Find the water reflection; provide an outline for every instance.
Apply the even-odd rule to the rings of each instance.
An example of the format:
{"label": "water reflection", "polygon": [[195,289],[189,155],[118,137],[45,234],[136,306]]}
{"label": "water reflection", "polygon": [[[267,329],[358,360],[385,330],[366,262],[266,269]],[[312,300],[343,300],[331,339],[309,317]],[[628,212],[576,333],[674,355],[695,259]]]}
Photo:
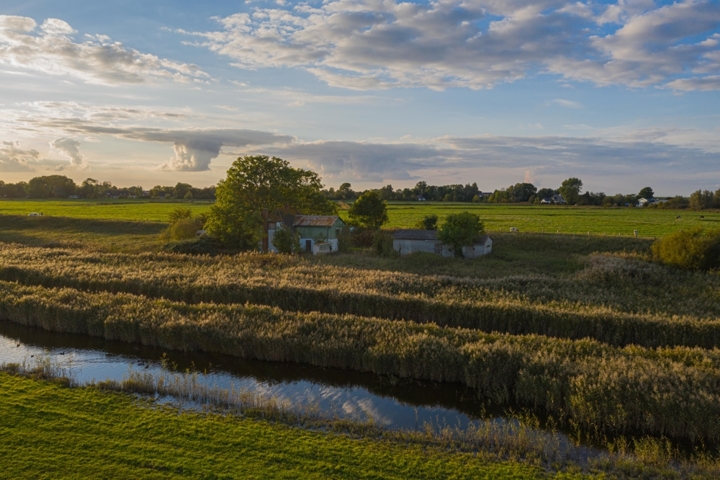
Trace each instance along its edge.
{"label": "water reflection", "polygon": [[401,380],[357,372],[287,363],[242,360],[231,356],[201,353],[187,354],[81,335],[60,334],[0,321],[0,363],[22,363],[42,355],[48,357],[53,363],[70,370],[73,378],[80,383],[110,379],[121,380],[131,371],[160,375],[175,371],[201,372],[200,380],[219,388],[242,390],[300,407],[310,407],[324,413],[342,418],[368,419],[390,428],[414,428],[426,423],[464,427],[470,422],[483,416],[482,404],[477,400],[472,390],[458,385]]}

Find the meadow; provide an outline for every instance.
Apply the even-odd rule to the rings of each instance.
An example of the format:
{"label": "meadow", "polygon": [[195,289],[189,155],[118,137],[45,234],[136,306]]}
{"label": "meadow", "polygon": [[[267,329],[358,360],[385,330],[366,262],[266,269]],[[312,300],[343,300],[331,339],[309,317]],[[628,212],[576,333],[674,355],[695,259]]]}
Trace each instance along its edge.
{"label": "meadow", "polygon": [[[679,271],[650,261],[651,232],[667,233],[691,224],[714,225],[716,213],[679,212],[658,210],[452,204],[390,204],[390,226],[408,227],[428,214],[445,215],[454,211],[478,211],[495,241],[492,255],[472,260],[444,258],[429,254],[382,258],[365,251],[319,257],[293,257],[252,253],[211,257],[159,253],[163,221],[133,221],[134,208],[151,208],[156,204],[117,204],[116,218],[99,218],[107,205],[94,204],[86,217],[0,215],[0,319],[60,332],[72,332],[187,351],[200,350],[271,361],[286,361],[371,372],[392,377],[459,383],[474,389],[481,402],[520,406],[605,444],[619,435],[646,436],[704,447],[714,452],[720,439],[720,274]],[[548,232],[554,221],[564,233]],[[170,211],[186,204],[161,204]],[[510,225],[522,230],[518,233],[508,233]],[[210,206],[194,205],[198,212]]]}
{"label": "meadow", "polygon": [[[522,205],[427,202],[389,202],[388,207],[389,222],[382,228],[412,228],[427,215],[437,215],[440,224],[448,214],[466,211],[478,214],[489,232],[506,232],[513,226],[522,232],[633,236],[636,229],[641,237],[655,238],[681,229],[700,225],[712,228],[720,228],[720,213],[653,209],[647,208],[614,208],[538,205]],[[171,211],[177,208],[189,208],[196,215],[210,211],[210,203],[150,200],[0,200],[0,215],[25,216],[34,211],[49,216],[82,219],[99,219],[140,222],[166,222]],[[341,202],[339,215],[347,221],[347,210]]]}

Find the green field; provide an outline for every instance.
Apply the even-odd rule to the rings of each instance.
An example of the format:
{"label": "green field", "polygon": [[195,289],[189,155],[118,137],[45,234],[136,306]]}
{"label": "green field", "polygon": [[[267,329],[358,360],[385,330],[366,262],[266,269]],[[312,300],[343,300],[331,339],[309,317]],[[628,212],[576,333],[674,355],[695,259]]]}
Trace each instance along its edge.
{"label": "green field", "polygon": [[[620,235],[632,236],[637,229],[640,237],[658,237],[681,229],[699,225],[720,228],[720,212],[700,212],[638,208],[609,208],[541,205],[534,206],[523,205],[449,203],[428,203],[410,202],[408,203],[390,203],[388,207],[389,222],[384,228],[413,228],[418,221],[431,214],[438,215],[440,224],[448,214],[466,211],[478,214],[484,222],[486,229],[491,232],[508,231],[512,227],[518,228],[521,232],[556,233],[567,234]],[[341,213],[346,219],[346,212]]]}
{"label": "green field", "polygon": [[207,212],[211,205],[207,202],[153,201],[143,200],[80,200],[0,200],[0,215],[27,215],[33,212],[41,213],[45,216],[58,216],[83,219],[104,219],[132,221],[167,222],[169,213],[178,208],[191,209],[196,214]]}
{"label": "green field", "polygon": [[[31,478],[35,479],[88,478],[162,479],[173,478],[240,479],[298,478],[399,479],[413,478],[496,479],[549,478],[539,467],[494,460],[482,455],[444,452],[440,449],[369,439],[354,439],[345,435],[312,431],[261,421],[227,416],[185,413],[180,415],[176,410],[152,408],[128,395],[105,392],[90,388],[68,388],[48,382],[0,374],[0,478]],[[581,478],[577,475],[562,474],[561,478]]]}
{"label": "green field", "polygon": [[[657,237],[685,228],[700,226],[720,228],[720,213],[630,208],[606,208],[594,207],[509,205],[493,204],[394,202],[388,204],[389,221],[383,228],[412,228],[427,215],[438,215],[440,224],[448,214],[468,211],[478,214],[489,232],[508,231],[512,226],[523,232],[633,236],[634,229],[643,237]],[[0,215],[27,215],[32,212],[42,213],[46,216],[65,217],[80,219],[104,219],[126,221],[166,222],[170,212],[177,208],[189,208],[196,214],[209,212],[210,203],[153,201],[141,200],[1,200],[0,205]],[[347,220],[347,210],[340,210],[340,216]]]}

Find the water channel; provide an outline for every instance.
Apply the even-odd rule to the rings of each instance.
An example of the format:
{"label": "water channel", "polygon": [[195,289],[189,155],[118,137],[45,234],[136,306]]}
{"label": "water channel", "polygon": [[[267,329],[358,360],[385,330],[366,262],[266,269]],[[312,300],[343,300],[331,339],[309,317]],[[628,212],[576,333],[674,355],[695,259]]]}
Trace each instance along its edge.
{"label": "water channel", "polygon": [[482,406],[471,389],[459,385],[391,379],[372,374],[289,363],[243,360],[235,357],[197,352],[185,353],[80,335],[56,333],[0,321],[0,363],[30,363],[41,357],[66,370],[77,383],[82,384],[110,379],[120,381],[131,372],[147,372],[155,375],[190,371],[202,373],[197,378],[218,388],[242,390],[299,407],[311,407],[336,417],[363,420],[369,419],[388,428],[412,429],[427,423],[439,426],[464,427],[481,416]]}

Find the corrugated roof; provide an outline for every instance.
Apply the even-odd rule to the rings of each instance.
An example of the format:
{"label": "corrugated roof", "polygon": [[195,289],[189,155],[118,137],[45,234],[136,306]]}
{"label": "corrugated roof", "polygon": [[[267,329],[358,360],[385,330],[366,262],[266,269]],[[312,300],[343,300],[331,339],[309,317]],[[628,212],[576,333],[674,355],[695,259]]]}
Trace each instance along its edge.
{"label": "corrugated roof", "polygon": [[338,216],[301,215],[297,215],[293,224],[294,227],[303,227],[312,226],[327,227],[331,227],[339,220]]}
{"label": "corrugated roof", "polygon": [[437,232],[434,230],[427,230],[409,229],[404,230],[397,230],[393,235],[393,239],[404,240],[437,240]]}
{"label": "corrugated roof", "polygon": [[[437,231],[432,230],[406,229],[404,230],[398,230],[393,233],[393,239],[404,240],[425,240],[429,241],[438,240],[437,235]],[[489,237],[486,235],[482,235],[474,244],[485,244]]]}

